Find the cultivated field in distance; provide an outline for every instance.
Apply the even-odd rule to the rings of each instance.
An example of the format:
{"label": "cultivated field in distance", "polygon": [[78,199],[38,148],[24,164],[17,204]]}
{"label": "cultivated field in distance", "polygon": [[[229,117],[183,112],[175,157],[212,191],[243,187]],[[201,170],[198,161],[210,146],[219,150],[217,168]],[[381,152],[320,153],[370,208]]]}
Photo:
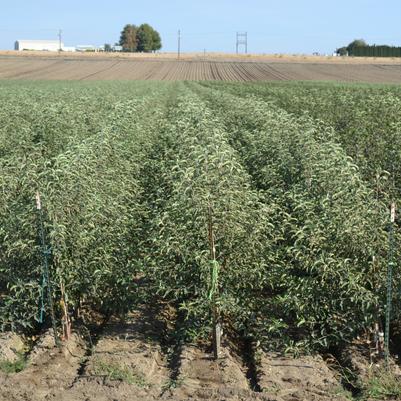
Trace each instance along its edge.
{"label": "cultivated field in distance", "polygon": [[183,54],[179,61],[176,54],[170,53],[159,54],[75,53],[54,55],[44,52],[40,53],[3,51],[0,55],[0,79],[51,80],[152,80],[175,81],[186,80],[241,81],[279,81],[304,80],[381,83],[401,83],[401,63],[399,59],[385,58],[349,58],[314,56],[262,55],[234,55],[214,53],[209,54],[197,53]]}

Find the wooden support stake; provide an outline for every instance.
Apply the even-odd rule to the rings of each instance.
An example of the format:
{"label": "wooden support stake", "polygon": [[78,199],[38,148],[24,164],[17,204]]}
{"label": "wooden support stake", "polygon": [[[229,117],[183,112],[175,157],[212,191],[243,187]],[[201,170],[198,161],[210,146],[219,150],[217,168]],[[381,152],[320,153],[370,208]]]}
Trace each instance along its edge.
{"label": "wooden support stake", "polygon": [[220,355],[221,343],[221,327],[219,322],[214,321],[213,324],[213,355],[214,359],[218,359]]}
{"label": "wooden support stake", "polygon": [[63,340],[69,340],[71,336],[71,322],[68,311],[68,307],[65,295],[64,283],[60,283],[61,295],[61,307],[63,315],[62,318],[63,336]]}

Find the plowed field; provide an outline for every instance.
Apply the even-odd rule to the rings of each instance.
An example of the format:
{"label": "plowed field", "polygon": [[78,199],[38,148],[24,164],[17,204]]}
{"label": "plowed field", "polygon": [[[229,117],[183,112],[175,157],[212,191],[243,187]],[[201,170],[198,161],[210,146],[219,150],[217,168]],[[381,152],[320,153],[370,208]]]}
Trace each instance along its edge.
{"label": "plowed field", "polygon": [[86,56],[62,57],[52,56],[32,56],[18,57],[5,55],[0,58],[0,79],[53,80],[163,80],[170,81],[193,80],[234,81],[271,81],[306,80],[383,83],[401,83],[401,65],[394,62],[383,63],[375,61],[357,62],[338,61],[334,59],[325,61],[320,60],[294,58],[292,61],[285,59],[252,58],[248,59],[227,57],[213,58],[185,58],[178,60],[171,58],[133,58]]}

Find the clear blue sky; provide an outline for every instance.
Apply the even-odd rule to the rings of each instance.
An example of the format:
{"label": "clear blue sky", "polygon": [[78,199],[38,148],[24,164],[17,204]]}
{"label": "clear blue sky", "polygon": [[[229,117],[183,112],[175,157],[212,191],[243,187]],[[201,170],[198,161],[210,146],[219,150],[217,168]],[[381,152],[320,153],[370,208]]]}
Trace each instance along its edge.
{"label": "clear blue sky", "polygon": [[15,39],[57,39],[57,29],[62,28],[65,45],[115,43],[119,38],[119,34],[124,24],[131,23],[139,24],[146,22],[155,27],[161,34],[163,42],[163,51],[176,51],[177,30],[182,29],[182,51],[212,51],[231,52],[235,51],[235,31],[248,31],[249,52],[258,53],[311,53],[315,51],[323,53],[331,53],[335,48],[347,43],[356,38],[365,38],[369,43],[401,45],[401,0],[281,0],[277,1],[259,0],[202,0],[198,1],[182,0],[156,0],[146,1],[124,0],[0,0],[0,49],[12,49]]}

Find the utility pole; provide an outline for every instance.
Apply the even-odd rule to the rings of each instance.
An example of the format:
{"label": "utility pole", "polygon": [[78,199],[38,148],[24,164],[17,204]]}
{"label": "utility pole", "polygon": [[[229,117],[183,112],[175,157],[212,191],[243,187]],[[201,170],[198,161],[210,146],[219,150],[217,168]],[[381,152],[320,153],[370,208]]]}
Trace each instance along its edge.
{"label": "utility pole", "polygon": [[58,33],[59,43],[59,52],[63,51],[62,50],[62,30],[60,29]]}
{"label": "utility pole", "polygon": [[178,50],[177,55],[178,53],[178,59],[180,59],[181,49],[181,32],[182,31],[178,30]]}
{"label": "utility pole", "polygon": [[236,54],[239,54],[239,48],[241,45],[244,46],[245,52],[246,55],[248,51],[248,39],[247,32],[237,32],[236,37]]}

